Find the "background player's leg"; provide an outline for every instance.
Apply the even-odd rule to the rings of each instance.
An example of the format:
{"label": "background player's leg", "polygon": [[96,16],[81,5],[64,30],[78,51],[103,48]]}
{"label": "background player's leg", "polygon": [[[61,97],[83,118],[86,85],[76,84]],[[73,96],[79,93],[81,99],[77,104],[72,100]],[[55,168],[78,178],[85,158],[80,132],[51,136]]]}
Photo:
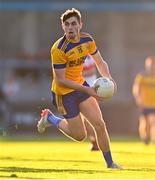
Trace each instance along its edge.
{"label": "background player's leg", "polygon": [[149,117],[150,131],[150,137],[151,143],[152,141],[155,145],[155,114],[150,114]]}
{"label": "background player's leg", "polygon": [[150,129],[149,120],[148,116],[141,115],[139,118],[139,135],[142,140],[145,144],[148,144],[150,139]]}
{"label": "background player's leg", "polygon": [[97,142],[96,137],[95,131],[93,127],[84,116],[84,123],[86,128],[87,134],[87,136],[90,141],[92,145],[91,150],[94,151],[99,150]]}

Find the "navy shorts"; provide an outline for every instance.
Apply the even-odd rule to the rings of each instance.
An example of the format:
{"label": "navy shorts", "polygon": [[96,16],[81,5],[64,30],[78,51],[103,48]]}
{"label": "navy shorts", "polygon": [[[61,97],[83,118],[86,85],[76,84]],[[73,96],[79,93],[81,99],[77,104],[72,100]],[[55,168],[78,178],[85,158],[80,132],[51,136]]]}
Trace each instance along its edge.
{"label": "navy shorts", "polygon": [[140,113],[145,116],[149,115],[150,114],[155,114],[155,108],[142,108],[141,110],[140,108]]}
{"label": "navy shorts", "polygon": [[[63,115],[64,118],[68,119],[76,117],[80,112],[79,105],[80,103],[84,101],[90,97],[91,96],[83,92],[79,91],[74,91],[72,92],[71,92],[67,94],[60,96],[56,95],[53,91],[52,94],[53,104],[55,105],[58,111],[61,115]],[[85,81],[83,85],[88,86],[89,86]]]}

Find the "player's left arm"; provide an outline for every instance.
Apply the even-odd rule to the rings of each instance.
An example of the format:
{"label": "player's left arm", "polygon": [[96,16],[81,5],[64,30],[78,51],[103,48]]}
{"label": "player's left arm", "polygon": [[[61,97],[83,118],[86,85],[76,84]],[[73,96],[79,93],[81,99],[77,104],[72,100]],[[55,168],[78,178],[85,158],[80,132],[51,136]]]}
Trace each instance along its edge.
{"label": "player's left arm", "polygon": [[99,72],[101,76],[104,76],[109,78],[112,79],[112,76],[110,74],[108,65],[103,59],[99,51],[98,51],[93,55],[92,56],[95,61],[95,63]]}
{"label": "player's left arm", "polygon": [[96,52],[96,53],[92,55],[92,56],[95,61],[95,63],[99,72],[101,76],[103,76],[107,77],[113,81],[115,85],[115,91],[117,88],[117,86],[109,71],[109,69],[108,64],[104,60],[101,55],[99,51]]}
{"label": "player's left arm", "polygon": [[112,79],[112,75],[111,77],[109,70],[108,65],[104,60],[101,55],[96,45],[96,43],[94,39],[93,39],[91,35],[89,35],[89,37],[91,40],[88,45],[90,46],[88,46],[89,48],[89,53],[93,58],[95,61],[95,63],[99,72],[101,76],[104,76],[109,78]]}
{"label": "player's left arm", "polygon": [[115,90],[116,92],[117,88],[116,84],[111,75],[109,71],[109,69],[108,64],[104,60],[101,55],[98,49],[97,48],[96,44],[93,38],[90,36],[91,40],[89,43],[89,53],[93,58],[97,67],[98,70],[101,76],[103,76],[107,77],[113,81],[115,86]]}

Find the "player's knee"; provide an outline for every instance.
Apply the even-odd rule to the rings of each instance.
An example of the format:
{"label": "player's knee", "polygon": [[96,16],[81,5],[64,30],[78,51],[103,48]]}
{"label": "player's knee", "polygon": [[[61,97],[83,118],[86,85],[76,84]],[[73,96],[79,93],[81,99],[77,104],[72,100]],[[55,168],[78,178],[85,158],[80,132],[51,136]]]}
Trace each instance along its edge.
{"label": "player's knee", "polygon": [[78,141],[84,141],[86,138],[86,134],[84,132],[83,134],[79,134],[74,137],[75,140]]}

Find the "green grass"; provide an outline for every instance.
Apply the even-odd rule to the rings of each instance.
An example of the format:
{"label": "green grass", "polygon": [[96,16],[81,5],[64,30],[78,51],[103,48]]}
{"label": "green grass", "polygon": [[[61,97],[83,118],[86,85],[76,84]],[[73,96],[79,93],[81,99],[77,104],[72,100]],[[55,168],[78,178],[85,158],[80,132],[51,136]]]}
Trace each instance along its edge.
{"label": "green grass", "polygon": [[0,179],[60,179],[64,180],[85,179],[106,179],[115,180],[119,179],[123,180],[134,179],[144,180],[149,179],[155,179],[155,146],[153,145],[146,146],[141,143],[137,141],[126,140],[118,141],[112,141],[111,146],[114,160],[124,167],[126,170],[110,170],[106,168],[101,152],[91,152],[89,149],[91,145],[87,142],[81,142],[81,143],[69,141],[51,139],[51,141],[47,140],[26,141],[22,141],[8,140],[1,139],[0,146]]}

